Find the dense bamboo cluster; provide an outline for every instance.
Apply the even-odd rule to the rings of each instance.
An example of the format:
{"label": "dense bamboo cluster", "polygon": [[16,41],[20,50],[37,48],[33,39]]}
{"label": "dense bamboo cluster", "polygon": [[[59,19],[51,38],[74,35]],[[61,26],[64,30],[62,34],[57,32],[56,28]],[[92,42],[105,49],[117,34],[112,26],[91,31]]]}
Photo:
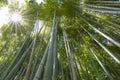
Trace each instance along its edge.
{"label": "dense bamboo cluster", "polygon": [[[27,6],[24,11],[26,15],[30,16],[28,23],[30,25],[20,25],[24,31],[22,31],[19,27],[17,28],[15,27],[15,23],[11,30],[11,25],[5,25],[1,28],[2,36],[0,36],[0,74],[0,80],[120,80],[120,23],[120,1],[114,0],[109,1],[91,0],[44,0],[44,3],[38,4],[33,0],[27,2]],[[38,20],[43,21],[41,28],[39,24]],[[10,5],[11,8],[16,9]],[[25,10],[31,10],[28,12]],[[26,19],[23,21],[27,21]]]}

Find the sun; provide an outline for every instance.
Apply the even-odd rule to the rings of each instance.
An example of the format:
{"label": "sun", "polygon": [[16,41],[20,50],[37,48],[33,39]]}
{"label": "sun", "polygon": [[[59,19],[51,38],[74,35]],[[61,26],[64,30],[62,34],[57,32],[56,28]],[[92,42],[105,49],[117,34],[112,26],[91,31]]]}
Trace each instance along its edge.
{"label": "sun", "polygon": [[[22,13],[20,11],[16,11],[16,10],[12,12],[10,12],[9,25],[9,26],[14,33],[15,33],[19,32],[19,30],[21,34],[22,32],[21,27],[22,29],[23,27],[21,26],[24,26],[24,19]],[[21,30],[21,31],[20,31],[20,30]]]}
{"label": "sun", "polygon": [[22,17],[20,13],[18,12],[14,12],[11,16],[11,21],[17,23],[18,21],[18,23],[22,21]]}

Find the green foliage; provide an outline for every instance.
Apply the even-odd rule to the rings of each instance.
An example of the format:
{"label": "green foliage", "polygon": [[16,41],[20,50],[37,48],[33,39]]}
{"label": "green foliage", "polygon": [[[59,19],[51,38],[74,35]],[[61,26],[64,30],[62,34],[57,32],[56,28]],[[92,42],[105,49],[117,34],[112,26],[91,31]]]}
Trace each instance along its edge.
{"label": "green foliage", "polygon": [[[0,80],[57,80],[120,80],[120,53],[119,55],[120,47],[120,37],[119,33],[120,29],[119,8],[118,4],[116,0],[109,0],[105,1],[97,0],[44,0],[44,2],[39,4],[34,0],[26,1],[26,5],[20,8],[19,9],[18,3],[14,3],[8,6],[10,8],[10,12],[20,11],[22,15],[24,25],[20,25],[16,26],[17,22],[11,24],[12,20],[7,24],[3,25],[0,30],[1,34],[0,39]],[[5,0],[0,1],[6,5],[7,1]],[[36,22],[43,21],[43,25]]]}

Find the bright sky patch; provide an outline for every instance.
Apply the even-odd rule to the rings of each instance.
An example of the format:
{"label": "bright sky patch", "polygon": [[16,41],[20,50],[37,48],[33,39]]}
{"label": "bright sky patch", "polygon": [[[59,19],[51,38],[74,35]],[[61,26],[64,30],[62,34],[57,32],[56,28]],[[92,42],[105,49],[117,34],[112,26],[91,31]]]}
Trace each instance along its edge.
{"label": "bright sky patch", "polygon": [[37,0],[35,1],[39,4],[44,1],[42,0]]}
{"label": "bright sky patch", "polygon": [[0,27],[4,26],[3,25],[8,23],[9,19],[9,18],[8,14],[9,10],[7,6],[0,9]]}

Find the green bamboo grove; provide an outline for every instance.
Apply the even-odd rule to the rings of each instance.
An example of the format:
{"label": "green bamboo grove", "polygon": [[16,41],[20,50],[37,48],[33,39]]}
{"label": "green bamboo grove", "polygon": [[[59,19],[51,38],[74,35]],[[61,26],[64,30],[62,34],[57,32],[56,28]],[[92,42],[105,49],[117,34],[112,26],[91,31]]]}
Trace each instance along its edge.
{"label": "green bamboo grove", "polygon": [[0,0],[0,80],[120,80],[120,0],[42,0]]}

